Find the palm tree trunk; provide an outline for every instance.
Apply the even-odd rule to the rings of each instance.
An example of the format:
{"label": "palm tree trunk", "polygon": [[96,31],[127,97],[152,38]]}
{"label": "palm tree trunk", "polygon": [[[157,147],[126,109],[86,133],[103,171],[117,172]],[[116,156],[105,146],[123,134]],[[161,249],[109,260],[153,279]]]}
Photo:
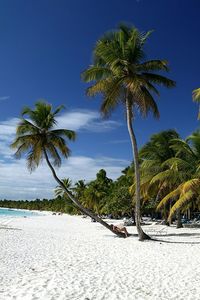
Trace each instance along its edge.
{"label": "palm tree trunk", "polygon": [[49,160],[48,155],[45,148],[43,148],[44,155],[47,163],[51,171],[54,178],[59,185],[65,191],[67,195],[70,199],[82,213],[83,213],[94,219],[102,225],[118,236],[121,237],[125,237],[125,234],[123,233],[117,232],[113,230],[111,226],[100,218],[95,214],[89,210],[82,206],[82,204],[76,199],[75,199],[65,186],[61,180],[58,177],[54,169]]}
{"label": "palm tree trunk", "polygon": [[179,209],[177,209],[177,223],[176,228],[182,228],[183,226],[181,220],[181,213]]}
{"label": "palm tree trunk", "polygon": [[136,193],[135,215],[136,226],[140,242],[141,241],[151,238],[148,235],[143,232],[141,225],[141,214],[140,195],[140,177],[139,162],[139,158],[137,144],[136,138],[133,130],[132,123],[132,111],[131,106],[127,97],[126,102],[126,106],[127,124],[128,130],[131,142],[133,155],[134,159],[135,171]]}

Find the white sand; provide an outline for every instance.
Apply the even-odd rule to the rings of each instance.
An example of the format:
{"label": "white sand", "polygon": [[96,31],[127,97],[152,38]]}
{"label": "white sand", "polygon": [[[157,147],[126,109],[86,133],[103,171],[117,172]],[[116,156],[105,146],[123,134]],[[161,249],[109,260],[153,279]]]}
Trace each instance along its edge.
{"label": "white sand", "polygon": [[[200,229],[179,229],[171,228],[167,229],[168,236],[155,236],[164,241],[170,241],[175,243],[155,242],[151,241],[139,242],[135,236],[126,239],[118,238],[97,223],[91,223],[89,219],[83,219],[79,217],[46,215],[37,217],[19,218],[14,220],[8,225],[14,229],[0,229],[0,300],[14,299],[19,300],[101,300],[115,300],[119,299],[128,300],[138,299],[142,300],[151,299],[155,300],[180,299],[193,300],[200,299]],[[163,227],[155,224],[154,229],[158,230]],[[128,227],[129,232],[134,232],[135,228]]]}

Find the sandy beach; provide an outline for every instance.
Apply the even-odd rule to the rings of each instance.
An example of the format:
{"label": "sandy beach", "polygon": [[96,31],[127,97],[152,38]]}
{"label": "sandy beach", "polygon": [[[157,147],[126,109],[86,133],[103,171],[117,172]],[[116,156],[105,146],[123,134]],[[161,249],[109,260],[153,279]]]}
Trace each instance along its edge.
{"label": "sandy beach", "polygon": [[[14,299],[19,300],[37,300],[41,299],[48,300],[81,300],[114,300],[119,299],[128,300],[137,299],[144,300],[148,299],[161,300],[183,299],[192,300],[199,299],[200,289],[200,258],[199,254],[200,244],[200,229],[183,229],[167,228],[166,231],[161,230],[162,225],[145,226],[145,230],[153,232],[156,239],[163,240],[158,242],[151,241],[139,242],[135,236],[124,239],[116,237],[97,223],[91,223],[89,219],[64,215],[60,216],[47,215],[35,217],[13,219],[6,227],[0,229],[0,300]],[[128,227],[129,232],[135,233],[135,228]]]}

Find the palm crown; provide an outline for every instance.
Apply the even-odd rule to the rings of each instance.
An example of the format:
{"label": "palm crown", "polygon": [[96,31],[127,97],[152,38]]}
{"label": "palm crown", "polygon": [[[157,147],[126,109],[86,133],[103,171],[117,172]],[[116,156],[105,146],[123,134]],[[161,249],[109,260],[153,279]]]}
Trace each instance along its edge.
{"label": "palm crown", "polygon": [[119,103],[125,102],[125,98],[128,97],[131,105],[139,110],[143,116],[147,115],[149,111],[152,111],[155,117],[159,116],[157,105],[153,98],[152,93],[159,95],[159,93],[155,85],[159,84],[168,87],[173,87],[175,82],[161,75],[156,74],[151,72],[158,71],[168,71],[167,62],[166,60],[154,60],[144,61],[145,55],[143,49],[143,47],[147,39],[151,32],[143,34],[133,27],[128,27],[124,25],[120,25],[119,30],[115,32],[108,33],[97,42],[94,52],[94,64],[90,66],[87,70],[82,73],[82,77],[84,81],[89,82],[94,81],[94,84],[88,88],[87,93],[90,97],[100,93],[103,95],[103,101],[101,107],[101,112],[105,115],[109,114]]}
{"label": "palm crown", "polygon": [[[38,102],[35,106],[35,110],[31,110],[31,109],[27,107],[23,109],[22,114],[22,118],[17,127],[16,133],[16,137],[15,141],[11,145],[12,148],[17,148],[15,155],[18,159],[23,154],[27,153],[27,163],[28,167],[31,171],[35,169],[39,164],[44,156],[45,152],[49,154],[52,160],[54,166],[61,166],[61,155],[68,157],[70,153],[70,149],[68,147],[66,143],[66,138],[69,140],[75,140],[75,132],[71,130],[63,129],[53,129],[56,125],[55,117],[61,110],[64,106],[60,106],[53,112],[50,104],[43,102]],[[28,115],[28,119],[24,119],[24,115]]]}

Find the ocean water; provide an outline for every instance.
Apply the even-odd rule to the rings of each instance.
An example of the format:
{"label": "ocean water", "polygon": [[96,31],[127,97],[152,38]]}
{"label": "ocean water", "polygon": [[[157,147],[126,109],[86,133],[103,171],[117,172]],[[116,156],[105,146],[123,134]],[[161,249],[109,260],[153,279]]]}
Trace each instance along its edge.
{"label": "ocean water", "polygon": [[36,216],[40,215],[36,212],[34,212],[26,210],[20,210],[10,209],[0,208],[0,218],[11,217],[11,218],[14,217],[23,217]]}

